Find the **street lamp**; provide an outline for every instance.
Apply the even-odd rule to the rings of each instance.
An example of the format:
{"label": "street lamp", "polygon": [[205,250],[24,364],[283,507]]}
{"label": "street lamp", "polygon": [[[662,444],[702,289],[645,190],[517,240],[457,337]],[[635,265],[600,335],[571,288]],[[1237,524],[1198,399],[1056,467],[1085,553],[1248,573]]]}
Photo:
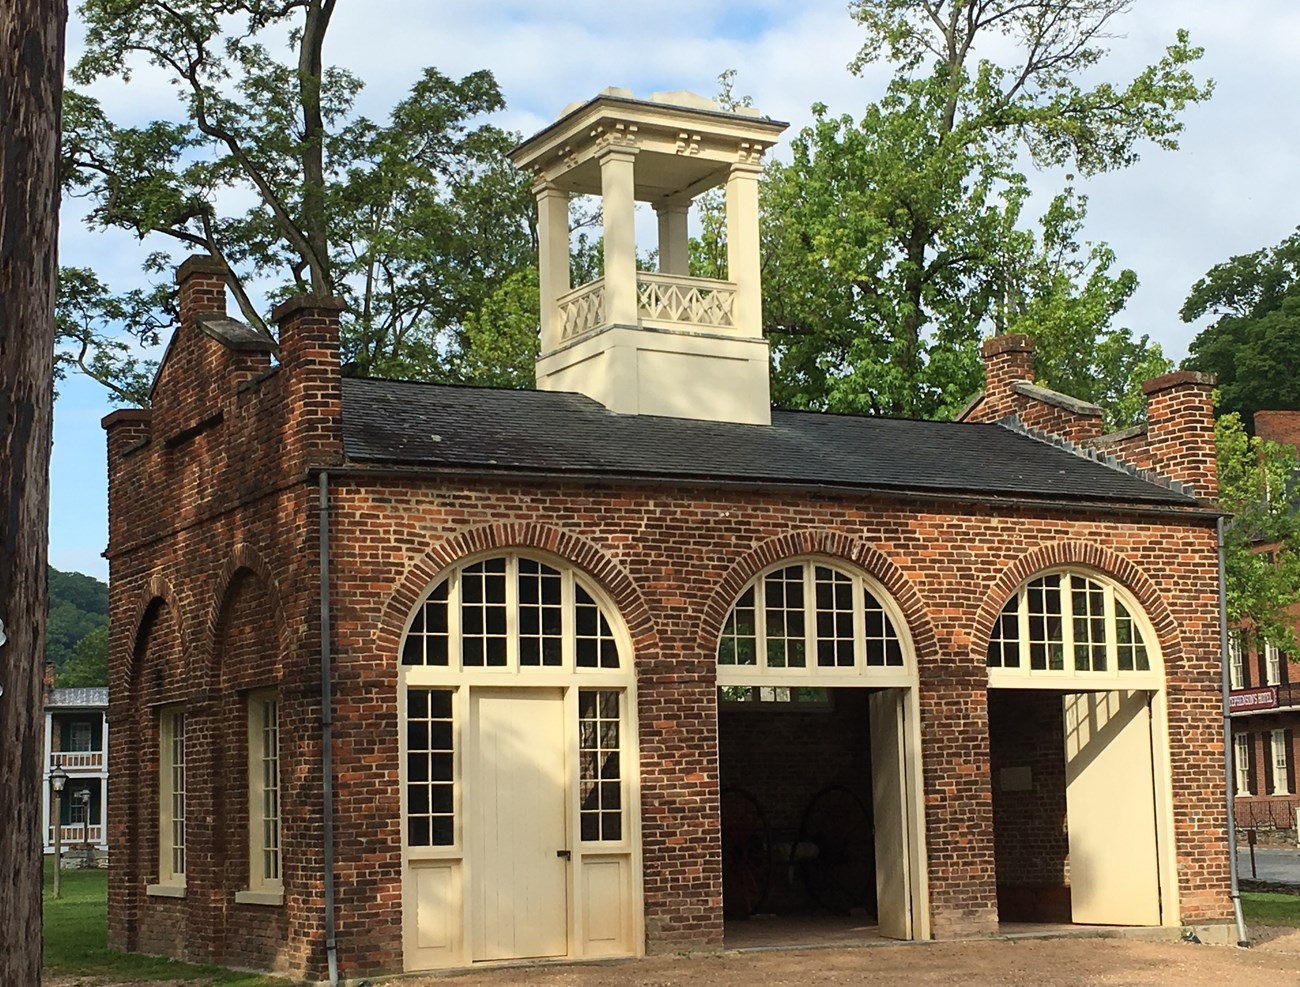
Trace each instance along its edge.
{"label": "street lamp", "polygon": [[89,820],[89,806],[91,799],[91,793],[89,787],[80,789],[76,794],[76,798],[82,803],[83,829],[83,845],[88,851],[89,847],[89,838],[88,834]]}
{"label": "street lamp", "polygon": [[61,807],[62,793],[67,782],[68,776],[61,766],[57,765],[50,771],[50,783],[53,794],[54,814],[54,874],[53,897],[57,899],[61,897]]}

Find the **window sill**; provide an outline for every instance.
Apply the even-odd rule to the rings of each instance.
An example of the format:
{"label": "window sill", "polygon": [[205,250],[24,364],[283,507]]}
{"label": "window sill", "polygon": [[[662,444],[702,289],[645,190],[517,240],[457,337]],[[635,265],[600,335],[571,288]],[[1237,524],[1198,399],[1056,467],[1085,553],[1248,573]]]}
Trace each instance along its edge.
{"label": "window sill", "polygon": [[237,892],[235,896],[235,904],[243,904],[265,906],[283,906],[283,891],[263,891],[243,890]]}
{"label": "window sill", "polygon": [[182,898],[186,897],[186,889],[184,884],[151,884],[146,886],[146,896],[154,897]]}

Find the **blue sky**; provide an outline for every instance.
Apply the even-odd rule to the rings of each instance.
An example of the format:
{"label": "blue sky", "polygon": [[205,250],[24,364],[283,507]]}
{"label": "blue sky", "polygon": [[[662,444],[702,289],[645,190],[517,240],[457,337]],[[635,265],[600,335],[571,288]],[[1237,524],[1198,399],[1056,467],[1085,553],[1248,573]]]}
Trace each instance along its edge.
{"label": "blue sky", "polygon": [[[495,73],[510,106],[495,122],[527,136],[548,123],[565,105],[617,84],[646,97],[654,90],[690,89],[711,96],[721,70],[737,69],[736,89],[767,114],[793,123],[787,138],[808,122],[814,101],[855,115],[882,92],[887,77],[879,70],[857,78],[845,69],[861,41],[843,0],[700,0],[629,4],[594,0],[341,0],[326,46],[326,58],[367,80],[359,105],[368,115],[381,116],[429,64],[456,76],[486,67]],[[1300,7],[1275,0],[1141,0],[1115,24],[1105,76],[1123,82],[1156,60],[1181,26],[1207,51],[1197,73],[1217,80],[1211,103],[1189,109],[1180,152],[1145,151],[1136,167],[1079,184],[1089,198],[1088,240],[1105,240],[1116,250],[1119,265],[1134,268],[1143,284],[1120,322],[1161,342],[1169,356],[1181,360],[1197,327],[1183,325],[1176,314],[1191,285],[1215,262],[1279,242],[1300,223],[1294,190],[1300,175],[1300,61],[1293,50],[1300,33]],[[101,418],[112,409],[98,384],[72,377],[60,386],[51,472],[50,564],[107,578],[106,468]],[[62,219],[61,263],[92,267],[116,290],[137,285],[141,258],[158,244],[139,245],[130,236],[86,231],[76,203],[68,203]],[[175,90],[147,67],[128,85],[103,83],[94,90],[115,120],[136,122],[175,114]],[[69,62],[78,57],[81,33],[74,14],[69,29]],[[1045,194],[1055,189],[1059,175],[1036,179]]]}

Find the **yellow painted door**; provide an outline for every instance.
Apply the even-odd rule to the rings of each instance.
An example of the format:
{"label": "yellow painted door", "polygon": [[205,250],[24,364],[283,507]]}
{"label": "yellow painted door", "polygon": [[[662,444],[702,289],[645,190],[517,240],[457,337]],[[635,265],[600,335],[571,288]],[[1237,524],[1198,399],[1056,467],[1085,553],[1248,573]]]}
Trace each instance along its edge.
{"label": "yellow painted door", "polygon": [[1071,896],[1073,921],[1082,924],[1125,925],[1159,925],[1161,921],[1149,702],[1146,692],[1113,691],[1065,695],[1066,788]]}
{"label": "yellow painted door", "polygon": [[471,692],[471,720],[473,732],[473,764],[465,788],[470,804],[468,842],[471,850],[472,954],[475,960],[565,956],[568,952],[568,861],[556,853],[568,848],[565,812],[565,727],[563,690],[554,689],[484,689]]}
{"label": "yellow painted door", "polygon": [[869,700],[878,921],[880,934],[885,937],[908,940],[913,938],[910,899],[910,861],[907,834],[907,810],[905,777],[903,691],[887,688],[871,694]]}

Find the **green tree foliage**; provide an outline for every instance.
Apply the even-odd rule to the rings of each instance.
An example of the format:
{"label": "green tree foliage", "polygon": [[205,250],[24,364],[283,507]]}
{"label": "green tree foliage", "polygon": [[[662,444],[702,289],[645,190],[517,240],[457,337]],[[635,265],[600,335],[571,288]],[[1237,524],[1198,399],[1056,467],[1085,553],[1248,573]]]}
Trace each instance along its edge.
{"label": "green tree foliage", "polygon": [[463,331],[464,344],[458,358],[459,378],[482,385],[511,388],[529,388],[534,383],[534,366],[539,350],[538,321],[539,299],[538,274],[534,267],[513,274],[484,302],[479,311],[466,318]]}
{"label": "green tree foliage", "polygon": [[97,631],[106,629],[108,609],[108,586],[97,579],[77,572],[65,572],[49,567],[48,572],[48,593],[49,605],[46,636],[46,660],[61,668],[74,659],[81,641]]}
{"label": "green tree foliage", "polygon": [[[343,295],[342,357],[354,373],[447,378],[463,343],[464,322],[535,258],[533,204],[525,178],[513,172],[504,155],[518,138],[481,120],[505,105],[494,78],[484,70],[456,80],[428,68],[382,122],[357,114],[353,103],[363,83],[343,70],[323,66],[322,50],[336,0],[86,0],[87,48],[72,76],[80,84],[115,77],[125,81],[142,58],[165,71],[177,89],[177,118],[124,127],[109,119],[96,99],[71,90],[65,98],[65,192],[88,199],[91,227],[124,229],[146,240],[220,258],[235,271],[228,284],[244,321],[271,337],[274,331],[254,298],[255,290],[275,299],[294,292]],[[64,271],[60,301],[61,359],[105,383],[119,400],[139,402],[152,367],[135,354],[174,322],[163,290],[115,294],[85,271]],[[174,258],[159,251],[145,263],[150,274],[168,274]],[[276,39],[288,33],[292,58],[279,61]]]}
{"label": "green tree foliage", "polygon": [[108,627],[102,627],[88,633],[77,642],[72,657],[56,672],[56,685],[60,687],[83,687],[104,686],[108,684]]}
{"label": "green tree foliage", "polygon": [[1194,285],[1180,313],[1184,322],[1192,322],[1211,314],[1216,320],[1194,338],[1184,367],[1214,373],[1218,380],[1220,411],[1239,414],[1248,423],[1259,410],[1300,408],[1300,232],[1294,233],[1275,247],[1235,257],[1214,267]]}
{"label": "green tree foliage", "polygon": [[1295,655],[1297,649],[1295,605],[1300,604],[1300,461],[1294,448],[1248,436],[1240,415],[1231,412],[1221,415],[1216,422],[1216,447],[1221,505],[1231,516],[1225,528],[1225,560],[1228,621],[1252,626],[1261,638]]}
{"label": "green tree foliage", "polygon": [[[1084,398],[1111,400],[1120,393],[1137,409],[1127,374],[1164,363],[1150,343],[1110,324],[1137,284],[1131,271],[1115,271],[1110,249],[1078,240],[1086,202],[1068,187],[1052,201],[1035,233],[1023,216],[1030,192],[1020,165],[1067,166],[1085,176],[1130,165],[1143,142],[1174,149],[1185,105],[1209,97],[1210,86],[1197,84],[1190,69],[1201,53],[1180,30],[1162,59],[1122,87],[1105,81],[1086,88],[1104,54],[1105,27],[1129,0],[855,0],[850,9],[867,36],[853,69],[888,60],[897,72],[880,101],[868,105],[860,121],[814,106],[815,122],[794,139],[792,163],[770,167],[765,187],[765,311],[776,364],[775,395],[780,403],[888,414],[943,416],[956,410],[979,386],[978,340],[986,331],[1027,331],[1040,341],[1040,378]],[[996,50],[1007,53],[998,63],[977,54]]]}

